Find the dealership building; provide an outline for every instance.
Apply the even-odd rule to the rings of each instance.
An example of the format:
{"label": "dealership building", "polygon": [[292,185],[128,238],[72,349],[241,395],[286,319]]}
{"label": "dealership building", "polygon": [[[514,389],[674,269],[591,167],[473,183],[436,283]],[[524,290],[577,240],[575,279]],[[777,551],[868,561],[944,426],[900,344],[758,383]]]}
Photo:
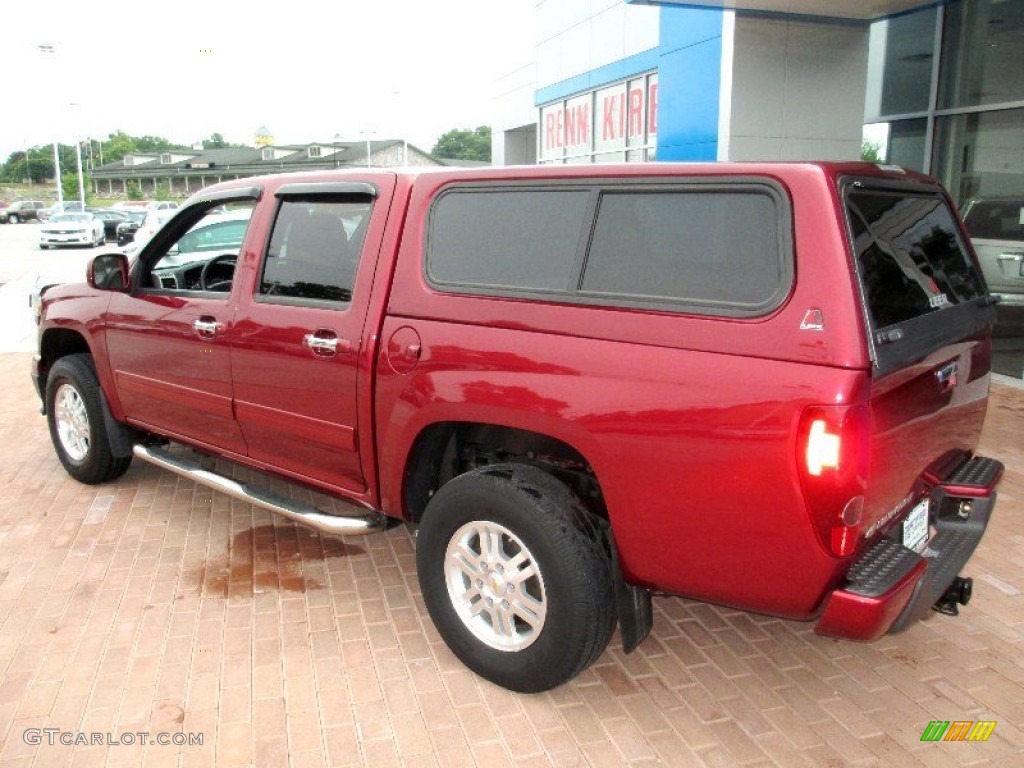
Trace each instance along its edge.
{"label": "dealership building", "polygon": [[915,0],[723,0],[705,2],[660,0],[539,0],[536,6],[536,43],[533,62],[502,80],[494,136],[494,157],[497,164],[644,161],[859,159],[863,135],[878,136],[889,161],[940,176],[957,198],[1024,193],[1024,0],[960,0],[944,3]]}
{"label": "dealership building", "polygon": [[[491,151],[495,164],[679,161],[859,160],[864,140],[873,141],[883,160],[938,176],[960,205],[978,197],[1024,197],[1024,0],[660,0],[537,0],[534,60],[499,81]],[[1024,366],[1024,342],[1005,339],[1005,372],[1019,377]]]}

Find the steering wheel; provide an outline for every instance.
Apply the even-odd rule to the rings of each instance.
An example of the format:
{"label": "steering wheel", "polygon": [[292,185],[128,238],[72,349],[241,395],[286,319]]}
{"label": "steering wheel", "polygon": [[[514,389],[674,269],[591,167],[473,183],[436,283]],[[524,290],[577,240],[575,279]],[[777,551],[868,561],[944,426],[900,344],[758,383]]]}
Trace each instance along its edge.
{"label": "steering wheel", "polygon": [[233,253],[224,253],[215,257],[206,263],[203,267],[200,276],[200,289],[206,291],[216,291],[225,292],[230,291],[232,284],[232,279],[219,279],[213,278],[213,273],[215,265],[229,262],[233,265],[237,262],[237,256]]}

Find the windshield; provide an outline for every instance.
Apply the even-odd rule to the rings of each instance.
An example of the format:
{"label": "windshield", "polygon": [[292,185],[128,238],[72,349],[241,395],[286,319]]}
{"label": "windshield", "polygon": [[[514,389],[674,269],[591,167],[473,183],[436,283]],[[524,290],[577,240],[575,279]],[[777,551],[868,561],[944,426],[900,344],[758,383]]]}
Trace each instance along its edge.
{"label": "windshield", "polygon": [[851,187],[846,196],[847,215],[853,236],[855,253],[873,325],[876,329],[899,323],[978,298],[984,294],[983,284],[961,241],[953,215],[941,196],[934,194]]}

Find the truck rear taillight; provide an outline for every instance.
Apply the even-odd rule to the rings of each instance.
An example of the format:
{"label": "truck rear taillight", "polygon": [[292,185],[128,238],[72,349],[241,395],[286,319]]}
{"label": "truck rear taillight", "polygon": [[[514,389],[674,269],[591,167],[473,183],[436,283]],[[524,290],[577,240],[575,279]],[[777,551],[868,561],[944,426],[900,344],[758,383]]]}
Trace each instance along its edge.
{"label": "truck rear taillight", "polygon": [[804,498],[819,541],[827,551],[836,556],[847,556],[854,552],[858,543],[868,476],[870,453],[870,411],[866,405],[844,406],[816,406],[806,408],[802,416],[798,436],[797,462]]}
{"label": "truck rear taillight", "polygon": [[807,438],[806,459],[807,472],[816,477],[820,476],[826,469],[835,470],[839,468],[839,456],[841,444],[841,437],[829,431],[827,422],[823,419],[813,419]]}

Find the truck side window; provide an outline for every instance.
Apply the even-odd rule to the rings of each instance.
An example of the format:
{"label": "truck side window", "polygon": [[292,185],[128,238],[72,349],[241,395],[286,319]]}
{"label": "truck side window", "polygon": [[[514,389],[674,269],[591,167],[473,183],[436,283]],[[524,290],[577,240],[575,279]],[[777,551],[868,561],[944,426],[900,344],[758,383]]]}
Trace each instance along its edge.
{"label": "truck side window", "polygon": [[[210,206],[189,220],[179,224],[176,239],[161,252],[152,256],[143,284],[146,288],[174,291],[230,292],[237,256],[246,235],[255,204],[252,200],[240,200]],[[171,209],[150,212],[140,232],[143,240],[153,237],[165,226],[177,211]]]}
{"label": "truck side window", "polygon": [[343,303],[351,301],[358,259],[371,209],[371,202],[330,199],[286,199],[281,203],[267,252],[258,289],[258,295],[320,300]]}

